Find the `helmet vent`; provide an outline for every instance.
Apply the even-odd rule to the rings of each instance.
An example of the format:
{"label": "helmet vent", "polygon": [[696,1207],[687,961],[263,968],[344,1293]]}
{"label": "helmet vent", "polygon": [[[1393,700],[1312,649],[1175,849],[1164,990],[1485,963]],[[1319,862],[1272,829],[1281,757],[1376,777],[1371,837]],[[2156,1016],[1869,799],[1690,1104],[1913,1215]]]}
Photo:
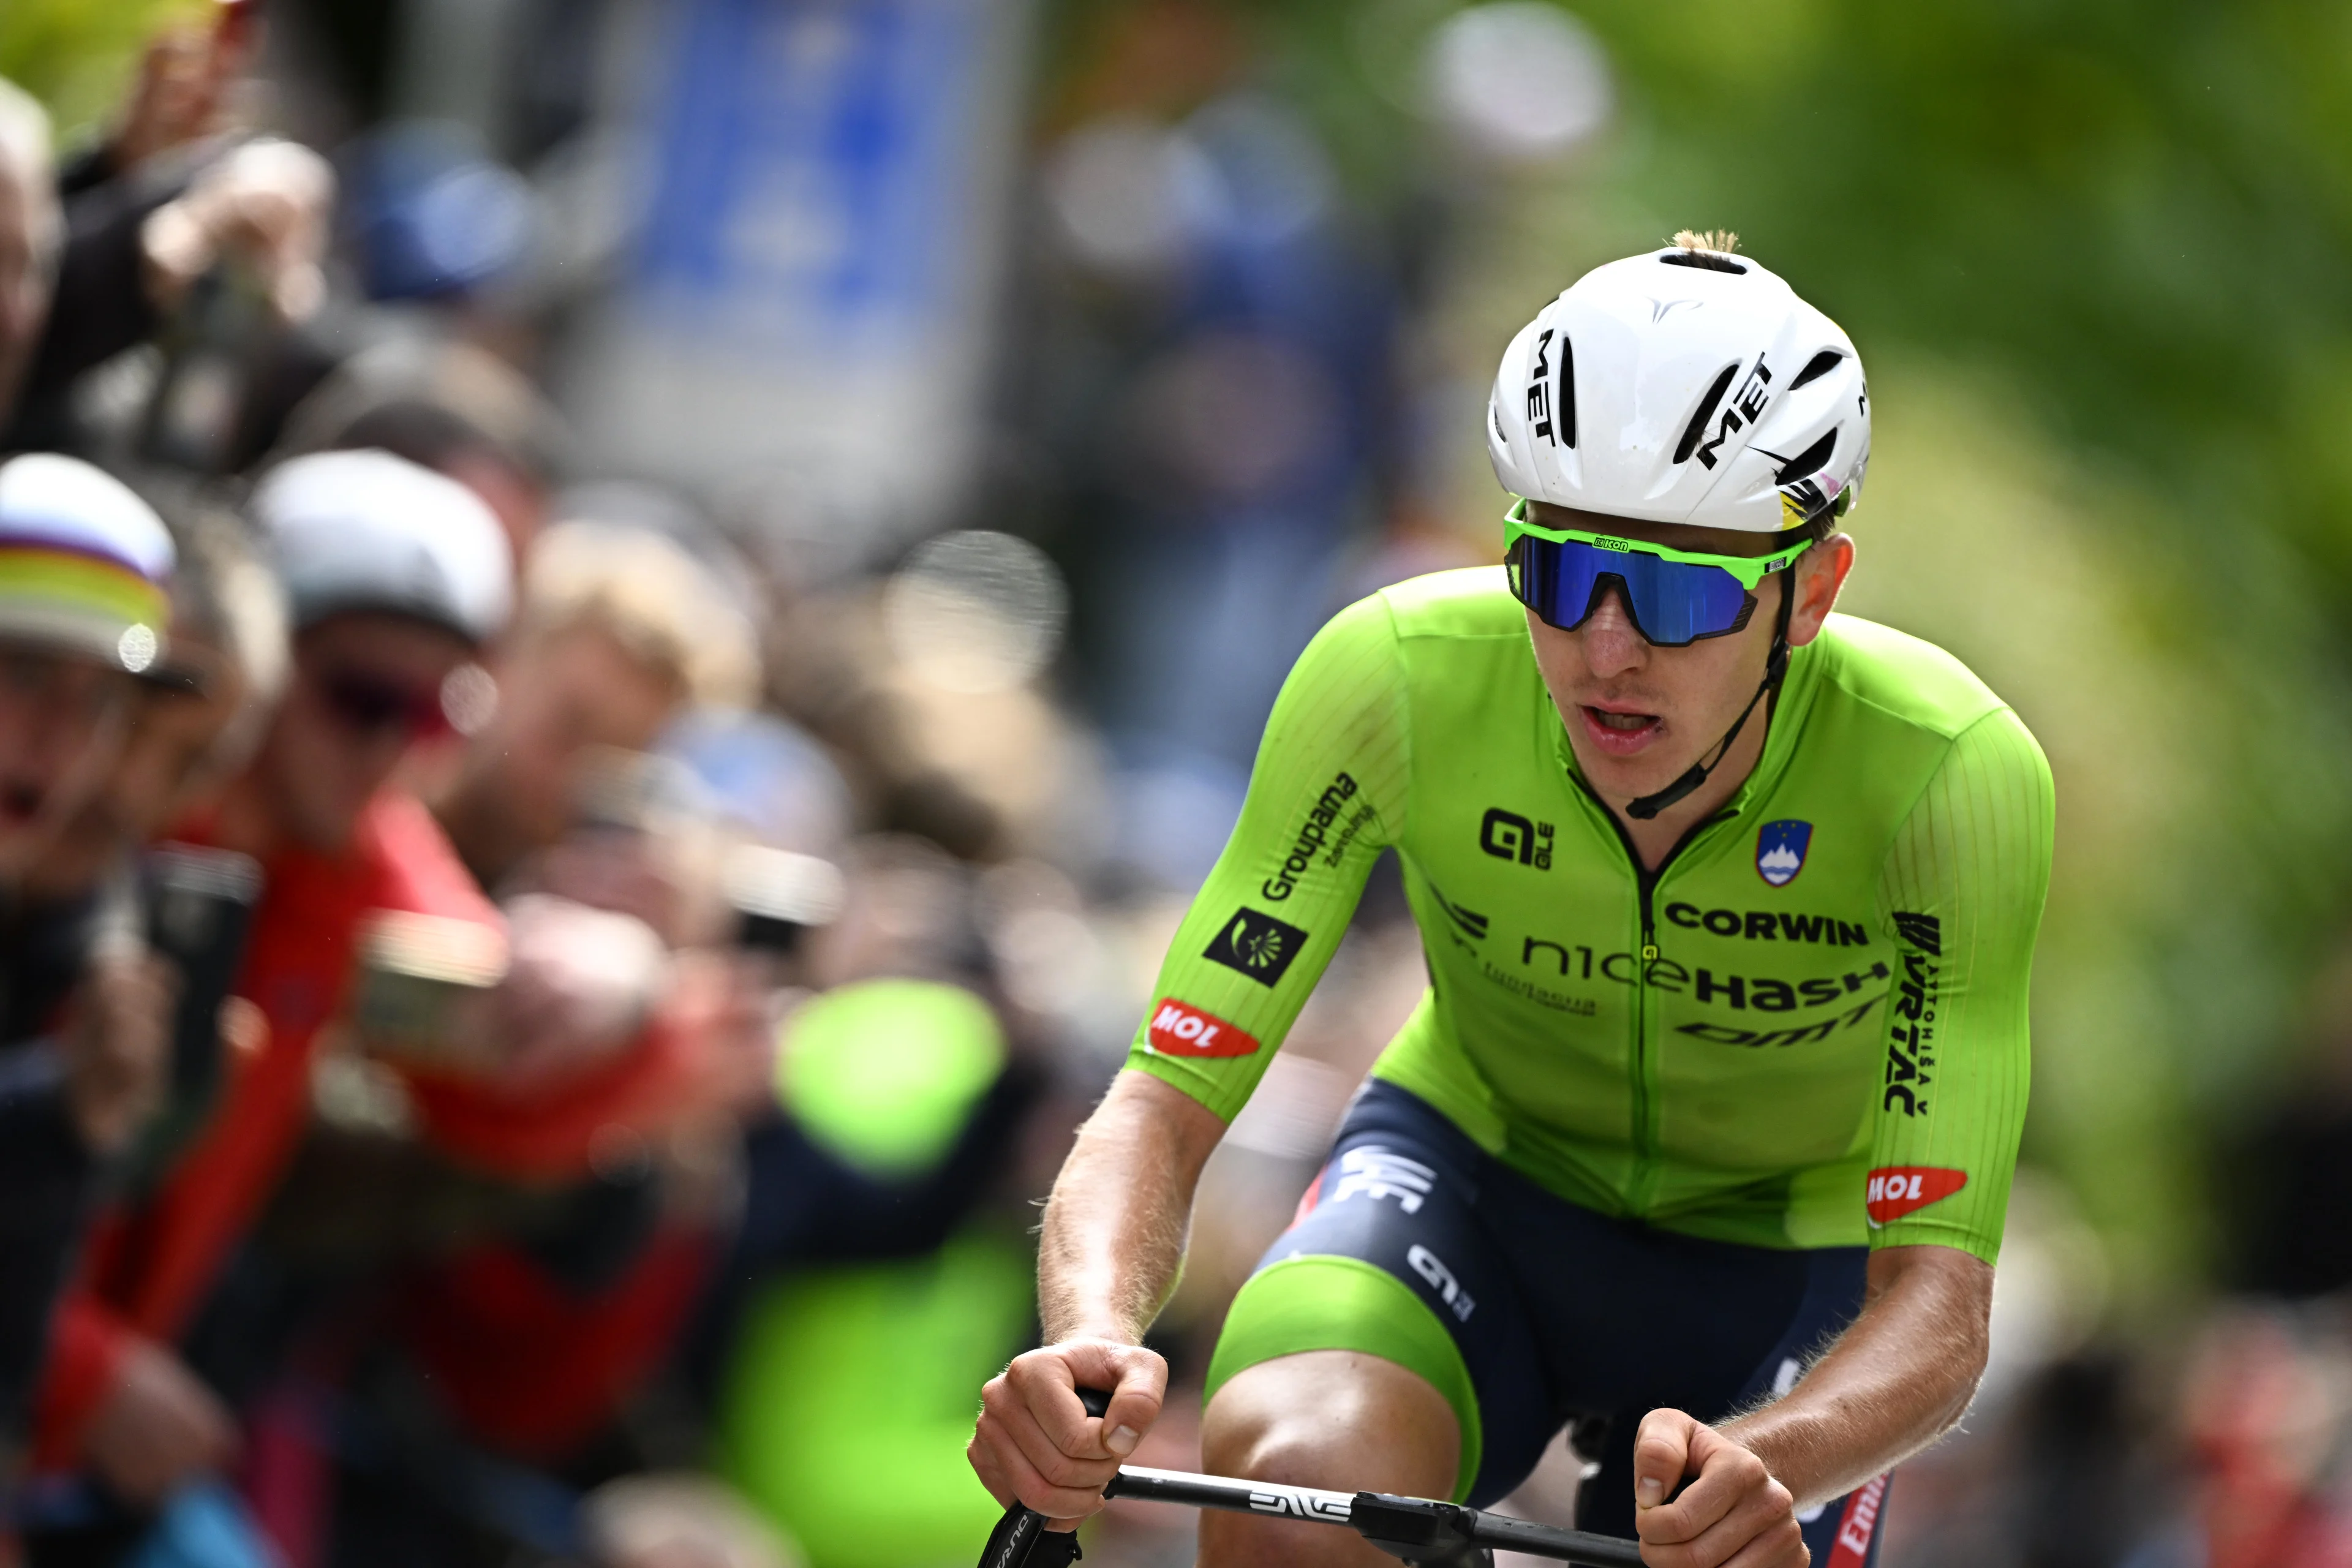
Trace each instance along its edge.
{"label": "helmet vent", "polygon": [[1577,416],[1572,342],[1564,332],[1559,342],[1560,360],[1554,402],[1561,445],[1573,450],[1577,443]]}
{"label": "helmet vent", "polygon": [[1776,485],[1787,485],[1809,477],[1819,471],[1828,463],[1834,452],[1838,430],[1833,426],[1812,445],[1785,463],[1776,475]]}
{"label": "helmet vent", "polygon": [[1734,275],[1745,275],[1748,269],[1747,266],[1725,255],[1706,250],[1677,250],[1662,255],[1657,258],[1664,264],[1699,268]]}
{"label": "helmet vent", "polygon": [[1673,461],[1677,465],[1688,460],[1738,367],[1738,362],[1734,363],[1724,367],[1698,405],[1675,451]]}
{"label": "helmet vent", "polygon": [[1789,390],[1793,391],[1827,374],[1837,366],[1845,356],[1841,353],[1833,350],[1822,350],[1812,357],[1790,384]]}

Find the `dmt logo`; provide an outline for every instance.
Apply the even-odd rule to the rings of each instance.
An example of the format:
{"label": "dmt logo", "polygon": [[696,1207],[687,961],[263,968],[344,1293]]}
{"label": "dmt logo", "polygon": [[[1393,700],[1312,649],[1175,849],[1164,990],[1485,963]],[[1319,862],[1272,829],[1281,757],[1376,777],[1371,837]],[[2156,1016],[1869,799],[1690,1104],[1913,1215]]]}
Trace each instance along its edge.
{"label": "dmt logo", "polygon": [[1967,1173],[1954,1169],[1926,1167],[1889,1167],[1869,1172],[1866,1194],[1866,1212],[1873,1227],[1884,1226],[1960,1191],[1967,1184]]}
{"label": "dmt logo", "polygon": [[1759,832],[1756,864],[1760,878],[1774,888],[1786,886],[1799,875],[1804,865],[1813,828],[1811,823],[1799,820],[1782,820],[1763,824]]}
{"label": "dmt logo", "polygon": [[1203,952],[1205,958],[1224,965],[1270,988],[1278,983],[1307,942],[1309,932],[1244,906],[1237,909]]}
{"label": "dmt logo", "polygon": [[1498,807],[1487,809],[1482,820],[1479,847],[1490,856],[1546,870],[1550,868],[1555,828],[1551,823],[1538,823]]}
{"label": "dmt logo", "polygon": [[1147,1033],[1148,1047],[1157,1054],[1194,1058],[1238,1058],[1255,1054],[1262,1048],[1259,1039],[1218,1017],[1171,997],[1160,1001]]}

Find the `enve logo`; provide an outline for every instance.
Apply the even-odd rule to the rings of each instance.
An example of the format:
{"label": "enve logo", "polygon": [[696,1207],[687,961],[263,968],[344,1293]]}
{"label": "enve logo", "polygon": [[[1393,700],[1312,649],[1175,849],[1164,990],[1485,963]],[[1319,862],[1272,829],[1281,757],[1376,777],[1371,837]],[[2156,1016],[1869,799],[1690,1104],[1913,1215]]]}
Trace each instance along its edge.
{"label": "enve logo", "polygon": [[1964,1188],[1969,1178],[1963,1170],[1930,1167],[1891,1167],[1874,1170],[1868,1173],[1865,1204],[1868,1217],[1873,1226],[1883,1226],[1948,1197]]}
{"label": "enve logo", "polygon": [[1158,1003],[1147,1033],[1148,1047],[1157,1054],[1193,1058],[1237,1058],[1255,1054],[1261,1047],[1260,1040],[1221,1018],[1173,998],[1163,998]]}

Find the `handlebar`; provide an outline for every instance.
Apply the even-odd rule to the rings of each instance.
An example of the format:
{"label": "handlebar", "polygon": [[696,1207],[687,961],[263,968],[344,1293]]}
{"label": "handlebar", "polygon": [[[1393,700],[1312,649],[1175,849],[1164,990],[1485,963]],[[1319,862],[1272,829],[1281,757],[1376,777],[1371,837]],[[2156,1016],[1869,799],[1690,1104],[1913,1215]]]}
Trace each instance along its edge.
{"label": "handlebar", "polygon": [[[1122,1467],[1102,1492],[1107,1500],[1129,1498],[1350,1528],[1388,1554],[1431,1568],[1465,1568],[1489,1563],[1496,1548],[1597,1568],[1643,1568],[1637,1542],[1505,1517],[1451,1502],[1362,1491],[1349,1493],[1137,1467]],[[1079,1556],[1074,1533],[1047,1531],[1044,1517],[1016,1502],[1005,1511],[981,1556],[980,1568],[1063,1568]],[[1089,1415],[1100,1417],[1108,1407],[1108,1394],[1083,1388],[1078,1393]]]}

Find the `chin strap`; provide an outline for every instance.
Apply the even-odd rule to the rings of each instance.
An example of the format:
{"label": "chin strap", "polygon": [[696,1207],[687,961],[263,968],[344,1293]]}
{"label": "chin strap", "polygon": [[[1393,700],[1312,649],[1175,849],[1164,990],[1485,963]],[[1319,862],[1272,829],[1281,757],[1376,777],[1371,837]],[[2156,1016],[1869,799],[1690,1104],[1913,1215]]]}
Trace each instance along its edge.
{"label": "chin strap", "polygon": [[1713,752],[1713,761],[1703,758],[1664,789],[1629,802],[1626,813],[1634,819],[1648,821],[1696,791],[1722,762],[1758,704],[1778,689],[1787,673],[1790,653],[1788,636],[1795,587],[1794,568],[1783,568],[1783,593],[1763,680]]}

